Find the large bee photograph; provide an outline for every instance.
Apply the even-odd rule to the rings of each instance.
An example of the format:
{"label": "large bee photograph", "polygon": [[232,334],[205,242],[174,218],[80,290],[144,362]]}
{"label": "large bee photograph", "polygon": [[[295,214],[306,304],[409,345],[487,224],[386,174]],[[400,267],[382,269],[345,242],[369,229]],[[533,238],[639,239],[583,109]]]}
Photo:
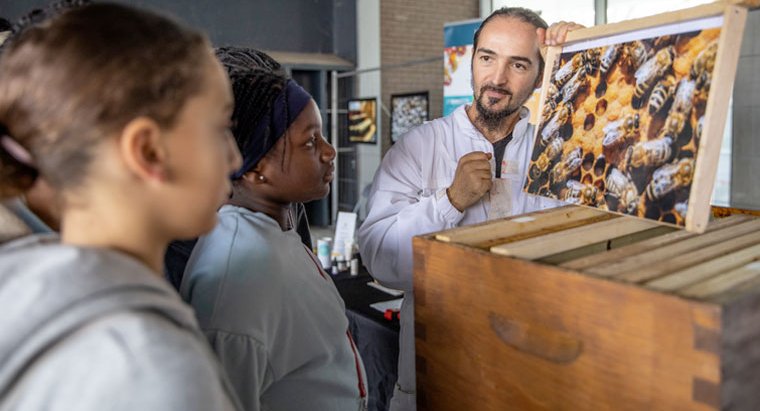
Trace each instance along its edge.
{"label": "large bee photograph", "polygon": [[[721,32],[730,30],[723,26],[723,15],[684,23],[672,24],[571,44],[556,52],[552,61],[547,57],[547,69],[552,73],[544,77],[539,124],[524,191],[577,204],[688,227],[689,208],[698,202],[709,209],[709,195],[703,200],[692,195],[699,156],[712,156],[716,164],[718,151],[703,153],[708,102],[716,85],[716,63],[721,57]],[[723,122],[728,103],[728,94],[726,101],[713,109],[723,111]],[[716,140],[719,147],[723,128],[720,124],[720,131],[708,137]],[[730,77],[732,83],[736,64],[735,58]],[[706,186],[712,187],[712,181],[705,181]]]}

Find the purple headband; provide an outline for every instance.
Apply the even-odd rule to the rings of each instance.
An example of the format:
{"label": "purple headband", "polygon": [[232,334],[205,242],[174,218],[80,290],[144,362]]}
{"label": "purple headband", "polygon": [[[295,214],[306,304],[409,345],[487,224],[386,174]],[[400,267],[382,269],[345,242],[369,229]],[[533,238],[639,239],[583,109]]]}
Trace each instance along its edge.
{"label": "purple headband", "polygon": [[306,91],[292,79],[288,79],[282,91],[275,100],[269,112],[264,115],[256,126],[250,140],[251,142],[245,152],[241,153],[243,157],[243,164],[239,170],[232,175],[232,179],[237,179],[247,172],[265,156],[282,136],[303,110],[312,98],[310,94]]}

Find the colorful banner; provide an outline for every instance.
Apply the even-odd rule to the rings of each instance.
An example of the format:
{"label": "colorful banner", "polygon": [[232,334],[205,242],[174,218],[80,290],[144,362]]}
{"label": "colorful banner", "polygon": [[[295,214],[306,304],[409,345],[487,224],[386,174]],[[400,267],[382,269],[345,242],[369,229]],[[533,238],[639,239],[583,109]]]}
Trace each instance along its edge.
{"label": "colorful banner", "polygon": [[450,23],[444,25],[444,79],[443,102],[443,116],[448,115],[461,105],[472,101],[471,72],[471,61],[473,49],[473,37],[482,20],[476,19]]}

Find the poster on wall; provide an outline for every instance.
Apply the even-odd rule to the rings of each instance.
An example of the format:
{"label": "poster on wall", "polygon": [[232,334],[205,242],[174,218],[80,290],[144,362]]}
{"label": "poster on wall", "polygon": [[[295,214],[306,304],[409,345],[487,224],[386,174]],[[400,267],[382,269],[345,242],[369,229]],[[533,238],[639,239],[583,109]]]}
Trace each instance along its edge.
{"label": "poster on wall", "polygon": [[349,138],[350,142],[375,144],[377,141],[377,103],[375,98],[367,98],[363,99],[348,100],[348,120]]}
{"label": "poster on wall", "polygon": [[429,95],[426,90],[425,92],[421,92],[391,95],[391,140],[393,144],[406,132],[415,127],[422,124],[429,119]]}
{"label": "poster on wall", "polygon": [[711,4],[694,8],[606,26],[599,26],[579,31],[569,38],[566,47],[551,47],[547,54],[547,66],[541,94],[541,116],[525,187],[527,192],[582,205],[658,221],[701,232],[706,226],[710,211],[710,201],[727,113],[727,108],[735,74],[746,13],[741,7]]}
{"label": "poster on wall", "polygon": [[447,116],[461,105],[471,102],[473,97],[471,82],[471,64],[474,34],[480,24],[481,20],[475,19],[465,21],[448,23],[444,25],[444,76],[443,99],[443,116]]}

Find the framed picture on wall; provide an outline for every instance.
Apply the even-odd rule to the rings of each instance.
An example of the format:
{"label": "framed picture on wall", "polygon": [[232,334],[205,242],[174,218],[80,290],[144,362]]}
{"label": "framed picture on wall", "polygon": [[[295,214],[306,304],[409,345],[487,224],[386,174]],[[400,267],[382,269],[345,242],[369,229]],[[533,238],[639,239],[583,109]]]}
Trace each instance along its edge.
{"label": "framed picture on wall", "polygon": [[349,141],[355,143],[360,143],[377,144],[377,100],[374,98],[364,98],[362,99],[354,99],[348,101],[348,121]]}
{"label": "framed picture on wall", "polygon": [[420,92],[391,95],[391,127],[390,134],[392,143],[395,143],[404,133],[418,125],[422,124],[429,119],[429,92]]}
{"label": "framed picture on wall", "polygon": [[541,117],[525,187],[526,192],[617,213],[649,219],[697,232],[704,232],[710,212],[710,201],[746,16],[746,9],[718,2],[670,13],[575,31],[569,34],[565,45],[548,48],[539,111]]}

